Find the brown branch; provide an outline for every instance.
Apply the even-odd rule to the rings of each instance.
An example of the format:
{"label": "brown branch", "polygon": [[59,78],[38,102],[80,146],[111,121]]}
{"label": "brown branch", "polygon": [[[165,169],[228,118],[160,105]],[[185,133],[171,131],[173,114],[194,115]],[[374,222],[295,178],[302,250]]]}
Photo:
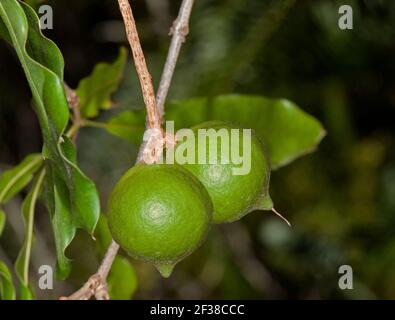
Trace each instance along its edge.
{"label": "brown branch", "polygon": [[98,272],[103,278],[107,278],[109,272],[111,268],[113,262],[116,256],[119,249],[119,245],[113,240],[112,241],[99,268]]}
{"label": "brown branch", "polygon": [[75,91],[76,90],[71,89],[68,84],[64,82],[64,87],[67,101],[71,109],[73,110],[79,107],[79,104],[80,100],[78,96]]}
{"label": "brown branch", "polygon": [[167,96],[174,72],[182,44],[184,43],[189,32],[189,21],[194,1],[195,0],[183,0],[179,12],[178,16],[171,27],[169,35],[172,35],[172,38],[167,57],[165,65],[161,78],[160,83],[157,94],[157,106],[160,117],[162,123],[164,118],[164,104]]}
{"label": "brown branch", "polygon": [[[148,71],[139,40],[135,23],[130,6],[127,0],[118,0],[121,12],[123,16],[128,37],[131,46],[136,67],[140,81],[147,110],[148,124],[149,128],[160,128],[161,124],[152,84],[152,79]],[[181,45],[185,40],[187,34],[188,26],[193,0],[183,0],[179,12],[178,16],[170,31],[173,35],[166,62],[161,79],[161,85],[157,95],[161,102],[161,114],[164,115],[164,104],[178,57],[180,51]],[[77,291],[68,297],[60,297],[60,300],[88,300],[94,297],[99,300],[109,300],[106,280],[114,260],[120,247],[113,239],[97,272],[89,278],[87,282]],[[140,147],[139,153],[136,162],[140,162],[143,158],[144,150],[147,149],[147,144],[143,143]]]}
{"label": "brown branch", "polygon": [[120,9],[124,22],[129,43],[132,50],[135,66],[140,82],[144,100],[147,110],[148,122],[149,128],[160,128],[160,122],[156,104],[155,94],[151,76],[148,70],[143,52],[141,46],[136,26],[131,7],[128,0],[118,0]]}
{"label": "brown branch", "polygon": [[60,300],[88,300],[94,296],[98,300],[109,300],[109,297],[106,280],[114,260],[116,256],[119,249],[119,246],[113,239],[107,251],[97,272],[89,278],[87,282],[77,291],[68,297],[61,297]]}
{"label": "brown branch", "polygon": [[82,124],[82,121],[80,109],[80,100],[78,96],[75,91],[69,87],[67,83],[64,82],[64,87],[67,100],[68,103],[71,110],[73,111],[72,120],[73,125],[72,126],[67,134],[71,137],[73,143],[75,144],[77,139],[78,131]]}

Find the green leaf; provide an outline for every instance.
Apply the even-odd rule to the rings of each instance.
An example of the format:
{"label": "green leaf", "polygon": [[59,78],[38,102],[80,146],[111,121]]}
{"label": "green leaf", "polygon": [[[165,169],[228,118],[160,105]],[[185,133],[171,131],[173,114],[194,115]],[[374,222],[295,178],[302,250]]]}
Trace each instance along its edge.
{"label": "green leaf", "polygon": [[276,169],[289,163],[303,155],[312,152],[320,142],[326,133],[319,121],[303,111],[294,103],[285,99],[269,99],[257,96],[230,95],[226,96],[219,96],[213,100],[210,110],[210,119],[230,121],[239,124],[244,127],[254,129],[265,143],[270,153],[270,157],[272,168]]}
{"label": "green leaf", "polygon": [[20,283],[19,292],[19,299],[22,300],[33,300],[35,299],[35,295],[32,288],[29,286],[25,286],[21,284]]}
{"label": "green leaf", "polygon": [[21,163],[9,170],[3,172],[0,176],[0,204],[5,203],[9,200],[16,194],[22,190],[31,180],[34,174],[41,166],[43,162],[42,154],[32,154],[27,156],[23,159]]}
{"label": "green leaf", "polygon": [[105,215],[101,214],[96,228],[95,231],[95,239],[96,237],[95,246],[96,250],[100,259],[102,259],[104,256],[112,240],[112,236],[108,226],[107,219]]}
{"label": "green leaf", "polygon": [[264,142],[268,149],[272,168],[276,169],[289,163],[301,156],[307,153],[314,151],[317,146],[325,135],[325,131],[319,121],[302,110],[289,100],[283,99],[270,99],[259,96],[237,95],[225,95],[216,97],[212,100],[196,99],[172,102],[166,109],[166,120],[174,120],[176,129],[186,127],[190,127],[204,121],[215,120],[228,121],[240,125],[241,127],[254,129]]}
{"label": "green leaf", "polygon": [[118,255],[115,259],[110,272],[107,279],[109,294],[111,299],[116,300],[127,300],[131,299],[137,288],[137,279],[135,271],[129,260]]}
{"label": "green leaf", "polygon": [[12,44],[12,41],[10,37],[6,27],[3,21],[0,18],[0,38],[4,39],[6,41],[11,44]]}
{"label": "green leaf", "polygon": [[87,118],[96,117],[101,109],[108,109],[113,105],[110,99],[112,95],[118,87],[122,77],[127,57],[127,50],[122,47],[119,52],[118,58],[112,64],[104,63],[100,63],[96,65],[92,73],[87,77],[80,81],[76,92],[80,100],[80,104],[79,104],[82,117]]}
{"label": "green leaf", "polygon": [[0,261],[0,296],[1,300],[15,300],[15,289],[12,280],[12,276],[8,268],[4,262]]}
{"label": "green leaf", "polygon": [[6,220],[6,216],[4,211],[0,209],[0,237],[4,229]]}
{"label": "green leaf", "polygon": [[141,111],[137,111],[131,112],[128,111],[117,114],[111,120],[104,124],[104,128],[111,134],[117,136],[126,140],[132,143],[137,144],[141,143],[145,128],[145,113]]}
{"label": "green leaf", "polygon": [[[124,139],[129,142],[136,144],[140,144],[142,140],[145,129],[145,111],[139,110],[132,111],[126,111],[115,115],[106,123],[92,123],[88,121],[87,125],[90,125],[103,128],[113,135]],[[184,127],[190,127],[196,124],[204,121],[207,117],[207,98],[195,98],[193,99],[173,101],[168,107],[169,111],[165,114],[169,114],[176,123],[182,123]],[[175,112],[172,110],[178,110]]]}
{"label": "green leaf", "polygon": [[[70,230],[79,226],[92,234],[98,219],[100,211],[99,197],[94,183],[82,173],[70,156],[72,147],[62,135],[69,121],[70,115],[63,85],[63,73],[64,63],[62,55],[56,45],[51,41],[43,36],[40,30],[38,18],[32,9],[24,3],[13,0],[1,0],[0,5],[0,16],[8,32],[8,37],[12,42],[25,73],[32,91],[35,111],[38,117],[44,140],[44,146],[43,153],[46,159],[47,172],[51,170],[56,177],[56,184],[52,185],[53,191],[46,193],[54,195],[46,198],[51,203],[47,203],[53,220],[65,222],[56,215],[62,214],[62,218],[66,213],[59,213],[59,207],[69,210],[68,214],[71,218],[67,220],[70,225],[60,225],[54,235],[69,239],[66,241],[55,239],[58,243],[57,250],[58,257],[64,255],[65,243],[69,244]],[[59,189],[65,187],[66,191],[61,194],[67,195],[67,199],[62,196],[62,205],[57,204]],[[68,269],[61,270],[61,274],[65,275]],[[64,266],[64,260],[59,265]]]}
{"label": "green leaf", "polygon": [[24,0],[25,2],[33,8],[35,8],[39,7],[40,4],[44,2],[44,0]]}
{"label": "green leaf", "polygon": [[174,121],[176,129],[189,128],[198,124],[206,121],[211,120],[210,114],[210,110],[209,99],[205,98],[190,98],[192,99],[178,100],[174,100],[169,102],[166,106],[166,115],[165,113],[166,120],[170,120]]}
{"label": "green leaf", "polygon": [[33,231],[35,211],[36,203],[40,193],[45,174],[43,169],[35,180],[33,185],[30,191],[24,201],[22,206],[22,210],[25,226],[25,237],[22,246],[15,263],[15,269],[16,273],[21,285],[21,292],[21,297],[29,298],[33,296],[32,292],[29,288],[29,268],[30,260],[34,237]]}
{"label": "green leaf", "polygon": [[57,261],[57,278],[64,279],[68,276],[71,270],[71,262],[65,255],[65,250],[74,238],[76,231],[76,227],[72,219],[69,197],[69,193],[66,186],[55,170],[51,166],[47,166],[46,169],[45,194],[46,204],[50,213],[55,242]]}
{"label": "green leaf", "polygon": [[[166,120],[174,121],[175,129],[187,128],[209,120],[215,120],[230,121],[243,127],[254,129],[265,143],[269,151],[272,168],[276,169],[289,163],[297,158],[314,150],[326,133],[319,121],[302,110],[291,101],[284,99],[270,99],[259,96],[237,95],[222,95],[210,100],[206,98],[196,98],[184,100],[172,101],[166,107]],[[143,123],[141,111],[128,111],[117,115],[107,123],[112,124],[120,124],[123,128],[115,129],[110,129],[104,126],[110,133],[134,143],[140,142],[143,134],[140,128],[138,130],[139,123]]]}

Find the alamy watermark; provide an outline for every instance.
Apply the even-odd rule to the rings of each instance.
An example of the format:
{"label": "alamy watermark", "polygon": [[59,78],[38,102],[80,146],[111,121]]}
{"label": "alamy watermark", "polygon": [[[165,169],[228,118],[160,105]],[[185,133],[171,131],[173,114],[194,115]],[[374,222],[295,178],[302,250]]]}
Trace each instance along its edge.
{"label": "alamy watermark", "polygon": [[[197,130],[185,129],[180,129],[175,134],[174,121],[166,121],[165,130],[165,134],[162,133],[161,129],[149,129],[145,131],[143,139],[144,143],[151,143],[156,146],[156,163],[175,164],[232,164],[232,175],[245,175],[249,173],[251,169],[251,154],[252,134],[251,129],[223,128],[216,129],[212,128],[202,128]],[[173,146],[169,147],[165,137],[174,137],[177,142],[177,148]],[[151,163],[149,158],[152,154],[145,154],[143,157],[146,163]],[[167,149],[165,153],[161,153],[161,148],[166,145]]]}
{"label": "alamy watermark", "polygon": [[353,10],[351,6],[349,5],[342,5],[341,7],[340,5],[338,12],[340,16],[338,22],[338,27],[342,30],[349,30],[353,29]]}
{"label": "alamy watermark", "polygon": [[38,287],[42,290],[52,290],[53,288],[53,270],[51,266],[49,265],[41,265],[38,271],[38,272],[40,275],[39,279],[38,280]]}
{"label": "alamy watermark", "polygon": [[38,10],[39,16],[40,29],[43,30],[49,29],[53,29],[53,10],[51,6],[49,5],[41,5]]}
{"label": "alamy watermark", "polygon": [[353,289],[353,270],[351,266],[349,265],[341,265],[338,270],[338,273],[341,274],[338,281],[338,285],[341,290],[349,289]]}

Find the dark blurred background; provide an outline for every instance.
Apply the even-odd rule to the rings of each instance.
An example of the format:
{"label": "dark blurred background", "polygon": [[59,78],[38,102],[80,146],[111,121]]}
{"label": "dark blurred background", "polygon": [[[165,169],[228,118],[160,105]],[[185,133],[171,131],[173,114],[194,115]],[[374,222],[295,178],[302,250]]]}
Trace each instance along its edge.
{"label": "dark blurred background", "polygon": [[[395,299],[395,0],[332,1],[328,0],[197,0],[193,10],[189,37],[183,48],[169,95],[171,99],[232,93],[254,94],[291,99],[322,122],[328,133],[316,152],[304,157],[272,174],[271,193],[277,209],[286,215],[294,226],[290,228],[270,212],[251,213],[239,222],[213,228],[208,241],[196,252],[180,263],[170,279],[163,280],[154,268],[135,261],[137,288],[133,298],[232,298]],[[87,76],[98,62],[115,60],[120,45],[128,46],[116,0],[48,0],[41,3],[51,5],[54,11],[54,29],[44,32],[60,47],[65,59],[65,81],[75,88],[81,78]],[[4,169],[19,162],[26,154],[40,151],[42,142],[38,123],[31,106],[31,94],[24,75],[14,52],[4,41],[0,41],[0,168]],[[79,160],[82,168],[96,182],[101,193],[104,209],[106,198],[114,183],[127,168],[131,166],[136,155],[136,147],[97,129],[82,129],[78,138]],[[168,29],[177,14],[180,1],[160,0],[140,0],[132,3],[148,65],[157,87],[169,44]],[[81,231],[67,252],[74,260],[74,269],[69,281],[56,283],[53,291],[37,291],[38,298],[54,298],[71,292],[80,286],[97,267],[99,262],[89,236]],[[33,251],[31,277],[36,279],[38,267],[43,264],[54,265],[54,246],[47,213],[42,205],[37,214],[35,247]],[[8,224],[0,242],[0,258],[10,263],[15,260],[23,237],[19,205],[23,199],[17,199],[7,204]],[[101,121],[122,110],[142,108],[143,104],[134,67],[129,59],[120,90],[114,96],[117,108],[100,116]],[[351,4],[354,15],[354,30],[338,29],[338,9],[341,4]],[[338,286],[338,267],[349,264],[354,270],[354,290],[340,290]]]}

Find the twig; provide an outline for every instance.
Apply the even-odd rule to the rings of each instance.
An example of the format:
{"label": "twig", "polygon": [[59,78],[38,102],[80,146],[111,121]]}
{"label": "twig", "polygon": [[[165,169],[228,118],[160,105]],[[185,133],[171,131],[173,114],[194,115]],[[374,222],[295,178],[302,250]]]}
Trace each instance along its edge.
{"label": "twig", "polygon": [[[136,66],[142,86],[143,94],[147,109],[155,108],[148,113],[147,111],[148,116],[153,115],[150,122],[155,126],[160,128],[160,124],[157,107],[154,95],[150,93],[153,88],[151,77],[148,72],[140,43],[136,45],[133,41],[139,41],[135,24],[130,6],[127,0],[118,0],[122,14],[124,18],[129,41],[132,41],[131,45]],[[184,25],[184,30],[188,30],[188,23],[193,1],[189,0],[183,0],[179,12],[178,17],[174,23],[171,32],[173,35],[172,44],[169,50],[166,62],[161,79],[162,88],[158,95],[162,104],[162,115],[164,112],[164,104],[178,57],[181,45],[184,40],[188,32],[179,31],[175,32],[174,27]],[[111,267],[119,249],[119,246],[113,239],[97,272],[89,278],[87,282],[77,291],[68,297],[61,297],[60,300],[87,300],[93,297],[99,300],[104,300],[109,299],[106,280]],[[143,152],[147,145],[142,143],[136,162],[141,161]],[[144,88],[148,88],[149,98],[144,93]],[[143,74],[140,78],[141,70],[142,67]],[[149,80],[151,84],[144,83]],[[181,30],[181,27],[177,27],[177,30]],[[127,30],[132,27],[132,31]],[[178,41],[173,39],[178,37]],[[178,49],[171,47],[179,47]],[[137,57],[135,52],[137,49]],[[148,124],[151,128],[151,124]]]}
{"label": "twig", "polygon": [[66,135],[71,136],[73,143],[76,143],[79,128],[80,128],[81,124],[80,101],[79,97],[78,96],[75,91],[69,87],[67,83],[64,83],[64,87],[66,95],[67,101],[69,105],[73,112],[73,115],[72,120],[73,124],[69,131]]}
{"label": "twig", "polygon": [[64,82],[64,87],[68,104],[69,104],[70,108],[74,111],[79,105],[80,100],[78,96],[75,91],[76,90],[71,89],[68,84]]}
{"label": "twig", "polygon": [[87,282],[77,291],[68,297],[61,297],[60,300],[87,300],[94,296],[98,300],[107,300],[110,298],[108,292],[106,280],[111,267],[119,249],[119,246],[113,239],[107,251],[97,272],[89,278]]}
{"label": "twig", "polygon": [[157,94],[157,107],[162,123],[164,118],[164,104],[167,96],[174,72],[182,44],[184,43],[187,36],[189,32],[189,21],[194,1],[195,0],[183,0],[179,12],[178,16],[171,27],[169,35],[172,35],[172,38],[167,57],[165,65],[161,78],[160,83]]}
{"label": "twig", "polygon": [[151,76],[148,70],[143,52],[141,46],[136,26],[131,7],[128,0],[118,0],[120,9],[124,22],[129,43],[132,50],[135,65],[140,82],[144,101],[146,106],[148,119],[148,124],[149,128],[160,128],[160,122],[156,104],[155,94]]}
{"label": "twig", "polygon": [[144,100],[147,111],[147,129],[152,129],[147,131],[146,130],[147,135],[137,159],[143,159],[144,162],[150,164],[156,162],[159,158],[163,151],[163,148],[167,142],[173,144],[174,138],[164,135],[161,125],[161,119],[158,112],[152,78],[148,70],[143,52],[141,46],[136,26],[131,7],[128,0],[118,0],[119,5],[123,18],[129,43],[132,50],[135,65],[140,82]]}
{"label": "twig", "polygon": [[113,240],[112,240],[110,245],[100,266],[98,270],[98,273],[105,279],[106,279],[111,268],[113,262],[116,256],[119,249],[119,245]]}

